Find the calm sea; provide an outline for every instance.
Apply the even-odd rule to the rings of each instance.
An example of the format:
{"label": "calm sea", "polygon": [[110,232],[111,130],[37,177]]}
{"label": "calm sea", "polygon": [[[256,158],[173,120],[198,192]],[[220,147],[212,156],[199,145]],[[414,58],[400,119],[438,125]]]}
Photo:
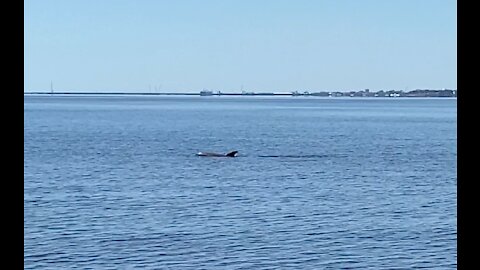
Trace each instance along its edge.
{"label": "calm sea", "polygon": [[[24,96],[24,269],[383,269],[456,269],[457,237],[457,174],[457,108],[456,99],[267,97],[254,97],[36,96]],[[225,152],[239,150],[237,158],[196,157],[198,151]]]}

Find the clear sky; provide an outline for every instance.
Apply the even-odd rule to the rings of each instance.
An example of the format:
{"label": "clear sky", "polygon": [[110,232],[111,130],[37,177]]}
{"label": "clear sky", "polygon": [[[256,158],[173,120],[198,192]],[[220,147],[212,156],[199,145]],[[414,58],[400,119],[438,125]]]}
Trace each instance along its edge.
{"label": "clear sky", "polygon": [[369,89],[373,91],[394,89],[399,90],[457,88],[457,5],[455,0],[67,0],[24,0],[24,91],[49,91],[51,81],[55,91],[196,92],[205,89],[237,92],[241,90],[258,92],[321,91],[336,90],[340,91]]}

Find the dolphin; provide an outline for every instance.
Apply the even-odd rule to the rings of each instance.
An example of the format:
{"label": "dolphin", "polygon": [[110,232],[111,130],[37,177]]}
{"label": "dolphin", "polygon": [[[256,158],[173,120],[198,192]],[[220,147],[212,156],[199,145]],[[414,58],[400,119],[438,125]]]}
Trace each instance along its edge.
{"label": "dolphin", "polygon": [[232,151],[226,154],[222,154],[209,152],[200,152],[195,155],[200,156],[218,157],[235,157],[237,155],[238,151]]}

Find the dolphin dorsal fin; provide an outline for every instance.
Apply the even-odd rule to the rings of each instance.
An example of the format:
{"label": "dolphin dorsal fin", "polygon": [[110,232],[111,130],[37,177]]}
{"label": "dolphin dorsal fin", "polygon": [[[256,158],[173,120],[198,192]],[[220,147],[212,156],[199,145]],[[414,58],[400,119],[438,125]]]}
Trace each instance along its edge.
{"label": "dolphin dorsal fin", "polygon": [[231,157],[235,157],[238,152],[239,151],[232,151],[228,153],[224,156]]}

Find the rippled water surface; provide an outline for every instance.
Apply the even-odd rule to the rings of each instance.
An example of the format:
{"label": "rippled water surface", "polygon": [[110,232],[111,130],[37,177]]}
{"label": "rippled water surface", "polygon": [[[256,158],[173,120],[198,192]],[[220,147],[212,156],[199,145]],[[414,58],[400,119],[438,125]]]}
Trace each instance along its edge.
{"label": "rippled water surface", "polygon": [[[24,269],[131,269],[135,268],[166,269],[408,269],[416,268],[456,269],[456,189],[457,185],[456,170],[456,99],[372,98],[218,97],[126,97],[24,96]],[[235,158],[196,157],[197,152],[225,152],[238,149],[239,155]]]}

